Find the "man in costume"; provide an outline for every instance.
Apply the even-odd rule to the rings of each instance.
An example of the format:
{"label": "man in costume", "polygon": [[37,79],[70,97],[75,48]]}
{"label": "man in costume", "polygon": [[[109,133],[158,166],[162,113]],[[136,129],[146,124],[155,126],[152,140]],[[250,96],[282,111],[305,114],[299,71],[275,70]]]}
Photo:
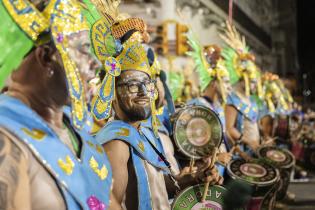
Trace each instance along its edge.
{"label": "man in costume", "polygon": [[[155,132],[149,134],[150,136],[143,135],[141,128],[141,122],[149,118],[151,113],[155,113],[154,107],[157,94],[156,92],[154,78],[155,76],[150,67],[147,51],[139,40],[132,38],[135,30],[141,33],[144,31],[144,21],[138,18],[127,18],[119,19],[119,14],[117,10],[118,5],[110,5],[106,6],[102,3],[94,2],[97,7],[100,14],[104,15],[101,19],[97,20],[92,28],[92,35],[94,49],[98,58],[104,65],[106,72],[97,96],[93,101],[92,110],[96,119],[101,120],[108,118],[112,114],[111,107],[113,106],[115,112],[113,121],[108,122],[105,126],[96,136],[97,141],[101,143],[106,151],[112,165],[114,182],[113,187],[113,192],[120,203],[128,209],[139,209],[143,210],[158,209],[162,210],[170,208],[167,191],[164,178],[165,173],[170,174],[169,164],[164,155],[161,147],[161,143],[156,138],[156,118],[152,114],[152,126]],[[102,40],[112,40],[111,45],[101,45],[96,35],[101,28],[101,34],[106,35]],[[206,176],[209,181],[217,181],[218,177],[212,179]],[[107,50],[111,47],[112,51]],[[114,8],[110,11],[108,8]]]}
{"label": "man in costume", "polygon": [[[83,64],[94,63],[88,52],[89,44],[88,39],[89,29],[81,13],[79,3],[73,0],[45,1],[40,1],[35,4],[29,1],[11,1],[5,0],[0,2],[0,10],[2,15],[0,27],[1,31],[0,42],[7,44],[0,58],[0,71],[2,81],[14,69],[18,69],[12,72],[7,92],[0,97],[0,209],[92,209],[117,209],[114,202],[110,202],[110,191],[112,183],[112,174],[109,162],[102,147],[82,129],[86,119],[85,97],[80,74],[86,71],[93,70],[87,65],[85,70],[75,59],[74,54],[84,60]],[[67,104],[70,98],[71,104],[71,114],[63,112],[63,106]]]}
{"label": "man in costume", "polygon": [[226,125],[228,136],[233,142],[237,144],[241,142],[247,146],[250,150],[246,149],[246,151],[255,151],[260,143],[259,131],[257,122],[258,118],[258,109],[255,101],[250,98],[250,86],[249,84],[250,78],[256,74],[256,70],[254,62],[254,56],[250,54],[244,38],[242,39],[234,27],[227,23],[227,29],[224,35],[220,35],[229,46],[224,48],[222,54],[225,60],[226,66],[230,76],[230,80],[234,90],[228,95],[225,110]]}
{"label": "man in costume", "polygon": [[[194,60],[196,65],[195,69],[199,75],[202,94],[202,96],[198,98],[193,99],[187,102],[188,105],[199,105],[204,106],[210,109],[216,113],[219,116],[223,129],[224,134],[225,132],[224,105],[226,102],[226,95],[230,92],[229,76],[224,64],[221,54],[221,49],[215,45],[211,45],[207,46],[203,49],[191,32],[188,36],[189,43],[193,51],[189,52],[189,54]],[[219,149],[218,160],[220,163],[218,166],[221,175],[224,176],[225,167],[230,161],[232,157],[232,153],[228,153],[229,146],[226,138],[224,137],[223,141]]]}

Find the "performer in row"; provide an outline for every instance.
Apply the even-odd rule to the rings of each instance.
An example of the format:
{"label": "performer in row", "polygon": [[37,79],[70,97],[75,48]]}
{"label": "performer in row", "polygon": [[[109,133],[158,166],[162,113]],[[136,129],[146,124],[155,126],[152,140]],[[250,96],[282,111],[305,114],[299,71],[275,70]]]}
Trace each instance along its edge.
{"label": "performer in row", "polygon": [[[100,34],[106,35],[103,40],[115,40],[115,42],[111,42],[113,51],[108,51],[109,46],[102,43],[95,39],[93,43],[94,49],[101,49],[101,53],[95,50],[98,59],[103,63],[106,74],[103,80],[98,94],[93,101],[91,109],[96,119],[101,120],[105,119],[113,115],[113,120],[108,122],[105,126],[96,136],[96,140],[102,144],[109,158],[113,171],[113,177],[114,181],[112,190],[118,201],[124,208],[131,209],[170,209],[167,187],[171,184],[165,184],[168,176],[173,181],[172,185],[176,185],[177,177],[173,176],[171,167],[163,151],[162,145],[157,133],[157,123],[155,114],[155,100],[157,96],[157,92],[155,86],[155,73],[148,55],[148,49],[146,49],[139,39],[134,36],[137,34],[142,35],[145,30],[145,25],[142,19],[134,18],[118,19],[118,14],[117,7],[112,11],[107,9],[111,7],[103,7],[102,4],[96,4],[99,14],[105,15],[96,21],[91,34],[92,38],[97,37],[100,27],[96,25],[103,26]],[[206,168],[199,172],[203,179],[215,182],[219,182],[219,176],[215,174],[216,170]],[[152,121],[152,131],[145,135],[141,127],[141,123],[151,117]],[[195,177],[191,177],[191,181],[195,181]]]}
{"label": "performer in row", "polygon": [[[10,77],[6,93],[0,95],[0,182],[1,196],[0,209],[117,209],[116,199],[110,196],[112,183],[112,171],[105,152],[97,142],[82,129],[87,114],[84,87],[81,75],[89,71],[93,73],[95,69],[88,65],[96,62],[89,52],[89,28],[81,13],[79,2],[72,0],[51,1],[47,2],[39,1],[35,3],[26,0],[20,1],[11,1],[5,0],[0,2],[1,20],[1,29],[0,42],[5,44],[4,49],[0,57],[0,65],[1,79],[4,74]],[[71,101],[71,114],[63,113],[63,107]]]}
{"label": "performer in row", "polygon": [[232,153],[229,153],[229,147],[228,140],[225,133],[226,131],[226,126],[224,112],[224,106],[226,102],[227,96],[231,90],[228,70],[227,72],[224,61],[221,54],[221,50],[218,46],[214,45],[205,46],[204,48],[200,45],[197,39],[193,33],[188,34],[189,41],[188,41],[193,51],[188,53],[194,60],[196,65],[195,69],[199,76],[200,85],[202,94],[202,96],[191,100],[186,103],[189,105],[199,105],[204,106],[212,110],[219,116],[223,129],[223,140],[221,144],[219,153],[217,159],[220,164],[217,165],[219,169],[221,176],[225,175],[224,174],[225,168],[230,161],[232,157]]}
{"label": "performer in row", "polygon": [[235,144],[245,144],[244,152],[252,153],[256,150],[260,143],[260,136],[257,122],[258,116],[258,108],[256,103],[250,96],[250,78],[254,77],[256,73],[256,69],[254,61],[254,56],[249,52],[244,39],[241,39],[234,27],[228,24],[224,35],[221,36],[228,46],[223,49],[222,54],[225,60],[226,66],[230,76],[230,81],[233,86],[233,91],[228,95],[225,110],[227,132],[229,137],[233,142]]}

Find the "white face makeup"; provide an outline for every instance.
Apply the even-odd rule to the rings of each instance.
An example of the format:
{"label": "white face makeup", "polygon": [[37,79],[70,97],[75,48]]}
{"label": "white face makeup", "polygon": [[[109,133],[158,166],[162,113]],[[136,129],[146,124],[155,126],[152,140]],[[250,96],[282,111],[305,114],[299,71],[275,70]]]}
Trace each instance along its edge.
{"label": "white face makeup", "polygon": [[90,49],[91,45],[88,31],[81,31],[81,32],[74,34],[72,34],[69,38],[69,54],[71,58],[76,64],[77,67],[81,74],[83,80],[87,81],[88,83],[91,79],[95,78],[95,73],[96,69],[100,67],[99,63],[93,54]]}
{"label": "white face makeup", "polygon": [[71,58],[75,63],[80,73],[85,88],[86,98],[88,101],[91,99],[93,90],[92,91],[90,87],[88,84],[90,81],[96,77],[96,70],[101,67],[100,63],[93,54],[91,50],[91,45],[89,35],[89,31],[83,31],[73,34],[72,34],[68,37],[69,41],[69,46],[68,51]]}

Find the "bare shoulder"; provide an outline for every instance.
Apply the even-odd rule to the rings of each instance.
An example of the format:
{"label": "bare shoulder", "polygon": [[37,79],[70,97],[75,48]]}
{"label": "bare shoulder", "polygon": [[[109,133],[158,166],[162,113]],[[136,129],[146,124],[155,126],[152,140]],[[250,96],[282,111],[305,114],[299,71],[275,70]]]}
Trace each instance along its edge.
{"label": "bare shoulder", "polygon": [[29,159],[30,151],[25,144],[14,135],[12,133],[1,127],[0,128],[0,149],[1,151],[1,146],[3,150],[7,151],[7,153],[11,155],[17,160],[21,159],[20,158],[20,156],[22,156],[26,159]]}
{"label": "bare shoulder", "polygon": [[111,163],[112,162],[128,162],[128,160],[130,156],[129,144],[123,141],[119,140],[112,140],[102,145]]}
{"label": "bare shoulder", "polygon": [[0,130],[0,169],[2,165],[2,164],[5,160],[8,161],[14,161],[18,163],[20,162],[22,154],[23,153],[22,150],[19,145],[14,142],[11,138]]}

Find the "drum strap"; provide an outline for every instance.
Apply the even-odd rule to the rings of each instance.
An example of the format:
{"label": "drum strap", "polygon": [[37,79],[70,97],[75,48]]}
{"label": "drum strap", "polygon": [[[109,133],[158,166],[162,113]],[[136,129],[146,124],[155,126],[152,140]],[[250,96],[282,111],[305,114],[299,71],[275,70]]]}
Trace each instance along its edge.
{"label": "drum strap", "polygon": [[[143,135],[147,140],[153,149],[156,153],[161,159],[165,164],[169,170],[168,177],[169,175],[169,177],[173,182],[178,191],[180,191],[181,190],[179,185],[178,184],[178,183],[172,172],[172,169],[170,164],[167,160],[165,156],[158,150],[148,138],[144,135]],[[157,140],[161,142],[161,140],[158,136],[157,138],[156,136]]]}

